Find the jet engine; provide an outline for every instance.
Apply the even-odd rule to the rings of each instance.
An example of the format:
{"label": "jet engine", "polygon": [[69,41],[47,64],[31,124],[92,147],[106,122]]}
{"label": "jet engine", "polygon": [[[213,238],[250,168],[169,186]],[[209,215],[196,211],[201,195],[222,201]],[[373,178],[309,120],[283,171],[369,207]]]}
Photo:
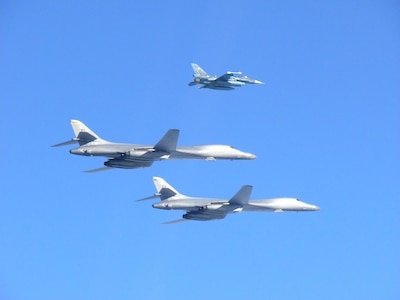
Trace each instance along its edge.
{"label": "jet engine", "polygon": [[117,168],[127,169],[136,168],[140,168],[147,167],[151,166],[153,162],[151,161],[131,161],[115,159],[112,159],[105,162],[104,165],[108,167]]}
{"label": "jet engine", "polygon": [[218,213],[211,214],[205,213],[202,211],[196,212],[198,211],[191,211],[181,216],[185,219],[191,220],[206,221],[218,219],[223,219],[225,216],[225,214]]}

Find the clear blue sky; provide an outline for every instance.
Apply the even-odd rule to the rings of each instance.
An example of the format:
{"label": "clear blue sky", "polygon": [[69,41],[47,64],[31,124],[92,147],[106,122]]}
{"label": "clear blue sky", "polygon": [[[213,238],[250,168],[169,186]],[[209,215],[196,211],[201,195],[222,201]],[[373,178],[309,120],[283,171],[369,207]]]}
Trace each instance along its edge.
{"label": "clear blue sky", "polygon": [[[1,167],[0,228],[0,300],[95,299],[400,299],[400,134],[400,5],[398,1],[202,1],[37,1],[3,1],[0,7],[0,98]],[[151,168],[135,170],[116,170],[88,175],[81,171],[102,166],[104,159],[69,155],[69,147],[53,148],[49,146],[73,137],[69,119],[79,119],[105,139],[122,142],[154,144],[170,127],[181,129],[179,145],[215,143],[230,144],[258,155],[255,161],[168,161],[155,163]],[[189,222],[167,226],[160,223],[181,217],[181,211],[162,211],[151,208],[152,201],[138,203],[133,200],[155,193],[151,176],[160,176],[187,195],[229,198],[244,184],[254,185],[253,198],[292,196],[321,207],[321,211],[310,213],[241,213],[213,222]],[[191,62],[196,62],[211,74],[220,75],[227,71],[239,71],[267,83],[262,86],[248,86],[232,91],[199,90],[186,84],[192,80]]]}

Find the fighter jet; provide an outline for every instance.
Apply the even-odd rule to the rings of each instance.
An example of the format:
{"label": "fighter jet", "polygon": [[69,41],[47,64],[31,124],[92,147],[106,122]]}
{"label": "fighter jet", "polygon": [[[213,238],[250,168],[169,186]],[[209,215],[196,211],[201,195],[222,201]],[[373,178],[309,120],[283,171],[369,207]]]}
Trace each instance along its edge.
{"label": "fighter jet", "polygon": [[193,78],[194,76],[194,80],[187,85],[192,86],[198,84],[203,84],[198,88],[206,88],[220,90],[231,90],[236,87],[240,87],[246,84],[263,84],[261,81],[252,79],[247,76],[235,76],[243,74],[240,72],[232,72],[228,71],[223,75],[219,77],[215,76],[211,76],[204,71],[198,64],[192,63],[191,65],[194,71]]}
{"label": "fighter jet", "polygon": [[104,163],[105,167],[87,171],[85,172],[92,172],[101,171],[110,168],[132,169],[137,168],[150,167],[154,161],[173,159],[193,159],[214,160],[218,159],[233,160],[249,160],[257,158],[254,154],[241,151],[229,145],[209,145],[193,146],[177,147],[177,143],[179,134],[179,130],[175,129],[168,130],[162,138],[154,145],[128,144],[116,143],[107,141],[101,138],[80,121],[76,120],[71,120],[71,125],[75,134],[75,138],[66,142],[53,145],[53,147],[61,146],[78,143],[80,147],[69,150],[71,154],[86,156],[101,156],[109,158]]}
{"label": "fighter jet", "polygon": [[161,201],[152,205],[155,208],[169,210],[185,210],[186,212],[182,219],[166,222],[168,224],[188,220],[208,221],[225,218],[228,213],[236,213],[244,211],[265,211],[274,212],[295,211],[299,212],[304,211],[316,211],[320,209],[318,206],[306,203],[294,198],[276,198],[256,200],[250,200],[252,189],[252,185],[244,185],[230,200],[198,197],[191,197],[181,194],[163,179],[159,177],[153,177],[153,181],[156,188],[157,193],[152,196],[137,200],[140,201],[159,197]]}

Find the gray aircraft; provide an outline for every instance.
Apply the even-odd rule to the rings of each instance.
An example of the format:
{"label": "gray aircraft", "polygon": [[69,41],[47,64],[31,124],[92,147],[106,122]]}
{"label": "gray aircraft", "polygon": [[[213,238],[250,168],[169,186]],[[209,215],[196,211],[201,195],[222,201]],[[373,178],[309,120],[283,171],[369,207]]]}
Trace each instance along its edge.
{"label": "gray aircraft", "polygon": [[75,134],[75,138],[66,142],[53,145],[53,147],[62,146],[75,143],[79,143],[79,147],[70,150],[71,154],[86,156],[101,156],[109,158],[104,163],[105,167],[87,171],[85,172],[92,172],[101,171],[110,168],[118,168],[129,169],[147,167],[151,166],[154,161],[173,159],[193,159],[214,160],[218,159],[233,160],[249,160],[257,158],[254,154],[241,151],[229,145],[209,145],[193,146],[177,147],[177,143],[179,134],[179,130],[175,129],[168,130],[162,138],[154,145],[126,144],[110,142],[102,139],[80,121],[76,120],[71,120],[71,125]]}
{"label": "gray aircraft", "polygon": [[211,76],[204,71],[198,64],[192,63],[191,65],[194,71],[193,75],[194,79],[193,81],[189,83],[189,86],[197,85],[198,84],[203,84],[198,88],[206,88],[220,90],[231,90],[236,87],[240,87],[246,84],[263,84],[261,81],[249,78],[248,76],[236,76],[243,74],[240,72],[227,72],[223,75],[219,77],[215,76]]}
{"label": "gray aircraft", "polygon": [[316,211],[320,209],[318,206],[305,203],[295,198],[276,198],[256,200],[250,200],[252,189],[252,185],[244,185],[230,200],[198,197],[191,197],[181,194],[163,179],[159,177],[153,177],[153,181],[155,185],[157,193],[152,196],[137,200],[140,201],[159,197],[161,201],[152,205],[154,208],[170,210],[184,210],[187,212],[182,216],[183,219],[167,222],[167,224],[188,220],[194,220],[205,221],[225,218],[228,213],[236,213],[244,211],[264,211],[275,212],[294,211],[298,212],[305,211]]}

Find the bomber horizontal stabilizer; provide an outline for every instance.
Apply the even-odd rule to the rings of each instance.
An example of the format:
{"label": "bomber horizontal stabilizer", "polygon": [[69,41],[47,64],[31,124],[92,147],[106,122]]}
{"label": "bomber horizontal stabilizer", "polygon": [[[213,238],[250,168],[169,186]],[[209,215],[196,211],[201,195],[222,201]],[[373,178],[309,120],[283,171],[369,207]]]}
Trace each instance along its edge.
{"label": "bomber horizontal stabilizer", "polygon": [[155,194],[151,196],[146,197],[135,200],[137,202],[139,202],[153,199],[158,198],[159,198],[160,194],[158,193]]}
{"label": "bomber horizontal stabilizer", "polygon": [[51,146],[51,147],[55,147],[68,145],[77,143],[80,140],[76,138],[75,138],[73,139],[72,139],[68,141],[56,144]]}

